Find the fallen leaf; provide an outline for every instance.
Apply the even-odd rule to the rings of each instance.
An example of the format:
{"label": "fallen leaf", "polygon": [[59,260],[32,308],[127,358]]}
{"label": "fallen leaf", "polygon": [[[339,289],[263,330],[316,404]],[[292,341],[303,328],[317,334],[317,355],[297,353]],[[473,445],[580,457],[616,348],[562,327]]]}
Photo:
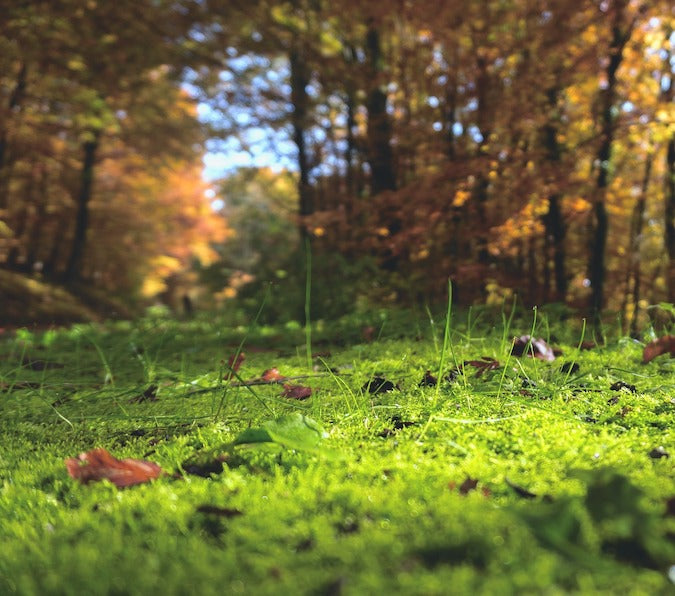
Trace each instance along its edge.
{"label": "fallen leaf", "polygon": [[556,356],[553,349],[541,338],[533,338],[529,335],[524,335],[514,339],[511,355],[520,356],[525,354],[531,357],[533,356],[541,360],[550,361],[554,360]]}
{"label": "fallen leaf", "polygon": [[560,369],[561,373],[566,374],[574,374],[579,371],[580,367],[578,363],[574,362],[567,362],[563,363]]}
{"label": "fallen leaf", "polygon": [[660,446],[651,450],[648,454],[650,458],[655,459],[667,458],[669,457],[669,453],[661,446]]}
{"label": "fallen leaf", "polygon": [[141,403],[147,401],[157,401],[157,395],[156,395],[158,387],[154,384],[151,384],[143,393],[129,400],[134,403]]}
{"label": "fallen leaf", "polygon": [[615,391],[619,391],[623,389],[626,389],[634,394],[636,391],[636,386],[631,384],[626,383],[622,381],[617,381],[610,386],[610,390]]}
{"label": "fallen leaf", "polygon": [[120,488],[147,482],[156,478],[164,472],[156,463],[131,458],[120,460],[114,457],[105,448],[97,448],[85,453],[81,453],[77,458],[67,458],[65,462],[69,475],[73,478],[85,484],[93,481],[108,480]]}
{"label": "fallen leaf", "polygon": [[395,434],[399,430],[415,425],[415,423],[413,422],[402,420],[399,415],[395,415],[391,417],[391,421],[393,424],[393,428],[385,428],[377,435],[385,438]]}
{"label": "fallen leaf", "polygon": [[199,457],[195,458],[194,457],[182,463],[182,468],[186,474],[193,475],[205,478],[208,478],[215,474],[219,474],[223,472],[225,463],[229,459],[227,455],[219,455],[212,459],[204,459]]}
{"label": "fallen leaf", "polygon": [[361,389],[361,391],[365,393],[367,392],[373,394],[385,393],[386,392],[393,391],[396,387],[392,382],[388,380],[383,377],[375,375],[370,381],[365,383]]}
{"label": "fallen leaf", "polygon": [[536,494],[521,486],[512,482],[507,478],[505,478],[505,482],[510,488],[514,490],[518,496],[528,499],[532,499],[537,497],[537,494]]}
{"label": "fallen leaf", "polygon": [[671,357],[675,357],[675,336],[669,335],[654,340],[648,343],[645,347],[643,353],[643,363],[646,364],[662,354],[669,353]]}
{"label": "fallen leaf", "polygon": [[239,369],[246,357],[244,352],[240,352],[232,355],[228,358],[227,366],[231,370],[224,375],[224,379],[228,380],[232,378]]}
{"label": "fallen leaf", "polygon": [[290,398],[299,400],[303,400],[309,398],[312,394],[312,389],[309,387],[299,385],[283,384],[284,389],[281,394],[282,397]]}
{"label": "fallen leaf", "polygon": [[271,368],[264,371],[261,377],[263,381],[272,383],[281,381],[286,378],[281,374],[277,368]]}
{"label": "fallen leaf", "polygon": [[459,487],[459,493],[464,496],[473,490],[475,490],[478,484],[478,480],[467,477],[464,481]]}
{"label": "fallen leaf", "polygon": [[437,385],[437,378],[428,370],[427,370],[419,384],[420,387],[433,387]]}
{"label": "fallen leaf", "polygon": [[323,438],[327,436],[323,428],[315,420],[298,413],[283,416],[274,420],[269,420],[263,423],[262,427],[250,428],[242,432],[235,439],[232,445],[246,445],[264,443],[274,443],[290,449],[314,451],[318,449]]}
{"label": "fallen leaf", "polygon": [[469,365],[477,369],[475,377],[479,377],[487,371],[497,369],[500,365],[498,361],[491,357],[483,356],[480,360],[476,360],[464,361],[463,366]]}

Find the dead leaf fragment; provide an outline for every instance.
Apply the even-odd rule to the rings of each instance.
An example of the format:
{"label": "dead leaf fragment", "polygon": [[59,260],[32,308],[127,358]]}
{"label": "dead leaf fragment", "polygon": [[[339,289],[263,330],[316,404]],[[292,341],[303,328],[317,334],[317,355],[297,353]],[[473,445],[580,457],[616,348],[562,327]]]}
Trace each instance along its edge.
{"label": "dead leaf fragment", "polygon": [[271,368],[264,371],[261,377],[261,380],[271,383],[278,382],[286,378],[281,374],[277,368]]}
{"label": "dead leaf fragment", "polygon": [[511,482],[508,478],[504,478],[506,483],[518,496],[528,499],[535,499],[538,495],[530,491],[524,487],[515,483]]}
{"label": "dead leaf fragment", "polygon": [[427,370],[419,384],[420,387],[433,387],[437,385],[437,378],[428,370]]}
{"label": "dead leaf fragment", "polygon": [[534,338],[529,335],[524,335],[514,339],[511,355],[520,356],[525,355],[547,361],[551,361],[555,359],[555,352],[546,342],[546,341],[540,338]]}
{"label": "dead leaf fragment", "polygon": [[232,378],[239,369],[246,357],[245,352],[241,352],[231,355],[228,359],[227,365],[230,371],[224,375],[224,379],[228,380]]}
{"label": "dead leaf fragment", "polygon": [[623,389],[625,389],[632,393],[636,393],[636,386],[632,384],[627,383],[623,381],[618,381],[610,385],[610,390],[615,391],[620,391]]}
{"label": "dead leaf fragment", "polygon": [[365,383],[361,389],[363,393],[367,392],[373,394],[385,393],[386,392],[392,391],[397,388],[394,383],[378,375],[376,375],[369,381]]}
{"label": "dead leaf fragment", "polygon": [[282,392],[281,396],[293,399],[302,400],[309,398],[312,394],[312,389],[309,387],[299,385],[283,384],[284,389]]}
{"label": "dead leaf fragment", "polygon": [[141,403],[147,401],[158,401],[157,392],[158,388],[156,384],[151,384],[143,393],[135,397],[130,399],[130,403]]}
{"label": "dead leaf fragment", "polygon": [[665,353],[669,353],[671,357],[675,357],[675,336],[669,335],[654,340],[648,343],[645,347],[643,353],[643,363],[645,364],[650,362],[655,358]]}
{"label": "dead leaf fragment", "polygon": [[663,447],[662,445],[651,450],[648,454],[650,458],[654,459],[669,458],[669,454]]}
{"label": "dead leaf fragment", "polygon": [[70,476],[84,484],[95,481],[108,480],[120,488],[147,482],[160,476],[163,472],[159,465],[148,461],[129,458],[121,460],[114,457],[105,448],[97,448],[85,453],[81,453],[77,458],[67,458],[64,462]]}
{"label": "dead leaf fragment", "polygon": [[484,355],[481,359],[477,360],[464,361],[463,366],[471,366],[477,369],[475,376],[479,377],[487,371],[492,370],[499,368],[500,364],[498,361],[493,358]]}

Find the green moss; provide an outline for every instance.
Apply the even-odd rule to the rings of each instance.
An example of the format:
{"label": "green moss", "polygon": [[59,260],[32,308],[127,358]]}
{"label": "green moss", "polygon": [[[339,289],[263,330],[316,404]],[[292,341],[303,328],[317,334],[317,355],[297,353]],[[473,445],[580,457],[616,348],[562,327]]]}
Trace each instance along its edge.
{"label": "green moss", "polygon": [[[331,334],[343,335],[335,322],[328,335],[314,334],[325,354],[308,371],[300,330],[252,331],[244,347],[247,357],[238,374],[250,380],[272,366],[314,391],[305,401],[282,398],[280,385],[239,386],[223,379],[226,363],[246,330],[228,330],[223,322],[199,320],[188,323],[153,319],[104,327],[82,326],[45,335],[21,333],[0,343],[0,594],[219,593],[383,593],[428,594],[603,593],[658,594],[673,591],[667,572],[675,562],[675,517],[666,515],[666,502],[675,495],[673,460],[673,361],[666,356],[643,366],[640,345],[620,340],[593,351],[577,352],[578,338],[567,328],[555,329],[565,354],[552,362],[513,358],[502,328],[456,328],[450,336],[453,354],[446,354],[445,368],[487,355],[500,361],[501,368],[481,372],[470,366],[439,388],[418,386],[426,371],[438,373],[440,337],[432,338],[433,327],[410,323],[410,338],[399,325],[373,343],[330,347]],[[153,482],[120,491],[108,482],[81,485],[67,476],[63,460],[95,447],[105,447],[116,456],[150,459],[170,473]],[[328,435],[305,437],[294,423],[305,416],[317,421]],[[364,387],[377,374],[396,386],[388,393],[369,393]],[[188,462],[199,464],[206,477],[182,474]],[[575,360],[581,367],[573,374],[561,371],[561,363]],[[636,387],[610,390],[617,380]],[[143,397],[150,384],[157,386],[152,399]],[[52,366],[29,365],[39,360]]]}

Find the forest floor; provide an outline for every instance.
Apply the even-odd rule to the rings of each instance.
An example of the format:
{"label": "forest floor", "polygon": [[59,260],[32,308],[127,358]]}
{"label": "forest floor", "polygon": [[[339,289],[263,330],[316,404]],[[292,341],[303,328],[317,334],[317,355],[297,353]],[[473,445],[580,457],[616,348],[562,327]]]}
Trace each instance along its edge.
{"label": "forest floor", "polygon": [[45,328],[50,326],[102,320],[108,318],[129,318],[132,314],[128,307],[111,298],[103,291],[93,289],[86,285],[75,285],[68,287],[44,282],[37,276],[30,276],[0,269],[0,327],[9,326],[25,325],[35,328]]}
{"label": "forest floor", "polygon": [[521,594],[673,594],[675,579],[675,476],[674,472],[675,360],[666,353],[642,365],[644,343],[608,333],[605,345],[588,343],[579,322],[553,325],[542,312],[522,318],[476,312],[455,316],[450,325],[387,312],[314,327],[311,344],[299,326],[232,328],[212,317],[183,321],[150,317],[134,323],[86,324],[39,333],[21,330],[0,336],[0,594],[6,594]]}

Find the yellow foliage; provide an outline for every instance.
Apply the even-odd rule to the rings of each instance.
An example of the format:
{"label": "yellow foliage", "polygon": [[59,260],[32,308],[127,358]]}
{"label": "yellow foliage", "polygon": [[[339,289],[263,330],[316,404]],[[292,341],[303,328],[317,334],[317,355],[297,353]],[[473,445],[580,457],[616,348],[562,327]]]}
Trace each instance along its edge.
{"label": "yellow foliage", "polygon": [[458,190],[455,195],[452,204],[455,207],[460,207],[464,205],[471,195],[470,191],[462,190]]}

